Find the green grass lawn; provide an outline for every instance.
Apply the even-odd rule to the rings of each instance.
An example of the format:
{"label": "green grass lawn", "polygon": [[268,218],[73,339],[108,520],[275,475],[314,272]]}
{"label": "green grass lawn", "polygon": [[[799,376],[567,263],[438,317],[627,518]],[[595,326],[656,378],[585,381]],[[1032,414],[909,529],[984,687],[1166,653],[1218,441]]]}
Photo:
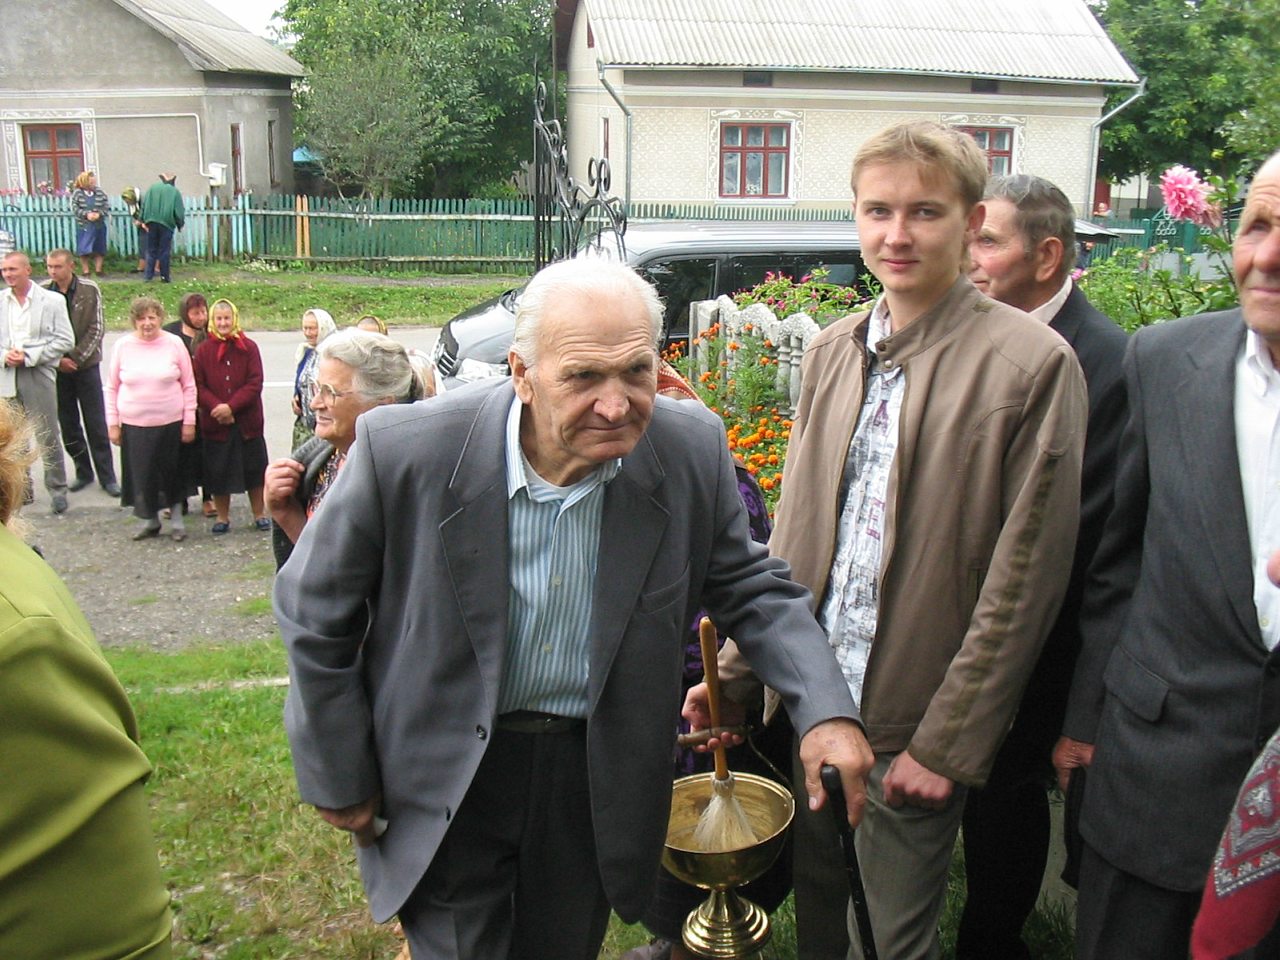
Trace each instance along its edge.
{"label": "green grass lawn", "polygon": [[[137,274],[128,274],[129,264],[109,262],[107,278],[101,283],[106,321],[109,329],[128,329],[128,304],[140,294],[159,298],[171,318],[175,318],[178,299],[186,292],[197,291],[211,300],[224,296],[240,308],[242,322],[247,330],[294,330],[300,326],[302,311],[316,306],[330,311],[339,327],[351,325],[363,314],[373,313],[392,325],[440,325],[461,310],[522,282],[522,278],[479,274],[430,275],[421,272],[381,271],[374,273],[353,269],[340,273],[296,267],[269,269],[259,262],[237,264],[176,261],[172,270],[173,283],[145,282]],[[42,265],[35,264],[35,275],[44,280]]]}
{"label": "green grass lawn", "polygon": [[[228,960],[307,958],[314,960],[392,960],[401,945],[389,927],[375,925],[369,917],[348,836],[324,824],[309,806],[298,801],[281,715],[286,689],[272,682],[285,675],[285,656],[277,640],[168,652],[110,649],[105,653],[127,690],[140,720],[142,743],[156,770],[148,785],[163,870],[174,896],[176,957],[190,959],[213,957]],[[1034,914],[1028,933],[1034,955],[1047,960],[1070,960],[1071,919],[1064,910],[1052,907]],[[775,936],[764,957],[795,960],[794,921],[789,900],[774,916]],[[642,926],[626,926],[613,918],[600,960],[611,960],[650,938]],[[955,927],[964,886],[958,862],[954,866],[943,929],[943,957],[953,956]]]}

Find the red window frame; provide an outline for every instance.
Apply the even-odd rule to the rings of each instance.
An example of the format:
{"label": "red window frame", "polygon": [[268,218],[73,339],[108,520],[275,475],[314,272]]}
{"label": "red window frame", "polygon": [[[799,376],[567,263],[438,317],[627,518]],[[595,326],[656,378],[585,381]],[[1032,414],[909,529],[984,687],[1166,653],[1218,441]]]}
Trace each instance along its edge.
{"label": "red window frame", "polygon": [[[76,123],[68,124],[37,123],[22,125],[24,158],[28,180],[28,189],[34,192],[38,181],[43,179],[35,175],[32,164],[33,160],[50,160],[51,175],[50,182],[54,191],[70,190],[74,186],[72,181],[64,182],[59,172],[59,161],[74,156],[77,160],[76,176],[85,169],[83,132],[80,124]],[[58,148],[58,132],[74,129],[78,143],[76,150]],[[47,131],[49,138],[50,148],[46,150],[35,149],[31,145],[31,135],[38,131]]]}
{"label": "red window frame", "polygon": [[[782,199],[789,196],[789,181],[792,137],[790,123],[750,122],[723,122],[720,126],[719,155],[719,196],[726,199]],[[748,192],[748,168],[751,155],[760,155],[760,192]],[[771,175],[771,158],[782,156],[781,172],[776,183]],[[752,144],[750,131],[754,128],[762,130],[759,144]],[[773,143],[775,131],[781,131],[781,144]],[[733,190],[726,189],[728,179],[735,181]]]}
{"label": "red window frame", "polygon": [[[1013,173],[1012,157],[1014,138],[1014,128],[1002,126],[974,126],[964,125],[957,128],[974,138],[987,157],[988,171],[994,175],[1007,175]],[[1002,136],[1004,146],[999,146]]]}

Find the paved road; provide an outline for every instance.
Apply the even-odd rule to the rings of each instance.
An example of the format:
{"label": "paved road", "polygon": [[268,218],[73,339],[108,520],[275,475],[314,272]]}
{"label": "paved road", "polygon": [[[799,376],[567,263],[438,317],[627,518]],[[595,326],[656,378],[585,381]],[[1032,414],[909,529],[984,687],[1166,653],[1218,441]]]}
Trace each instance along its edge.
{"label": "paved road", "polygon": [[[265,433],[270,457],[285,456],[289,453],[293,419],[290,403],[295,369],[294,355],[301,338],[299,333],[258,332],[250,335],[262,351],[265,379],[263,399],[266,420]],[[406,346],[430,353],[439,335],[438,327],[394,327],[394,338]],[[96,485],[69,496],[72,511],[79,505],[105,506],[113,502]],[[49,510],[49,498],[42,485],[41,467],[38,462],[33,468],[37,500],[30,510],[45,511]],[[115,343],[126,333],[113,331],[105,338],[104,357],[109,357]],[[69,458],[65,458],[69,479],[74,478],[74,468]],[[116,449],[117,471],[119,459]]]}

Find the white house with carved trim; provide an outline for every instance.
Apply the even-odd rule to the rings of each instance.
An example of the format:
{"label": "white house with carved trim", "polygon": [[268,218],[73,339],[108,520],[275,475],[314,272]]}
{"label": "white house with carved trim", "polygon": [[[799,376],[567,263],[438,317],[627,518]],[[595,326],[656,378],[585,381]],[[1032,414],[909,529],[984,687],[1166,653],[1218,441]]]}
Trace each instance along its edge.
{"label": "white house with carved trim", "polygon": [[146,188],[164,171],[178,174],[177,186],[186,194],[213,192],[226,199],[237,193],[292,192],[292,81],[306,72],[297,61],[200,0],[62,0],[47,7],[17,0],[0,0],[4,14],[0,37],[0,190],[33,192],[42,181],[64,190],[81,170],[94,169],[104,190],[116,196],[129,184]]}
{"label": "white house with carved trim", "polygon": [[1099,129],[1108,92],[1116,86],[1140,89],[1139,79],[1082,0],[839,0],[557,0],[557,56],[567,84],[566,130],[572,175],[585,182],[588,158],[606,156],[612,172],[612,193],[630,200],[688,204],[848,208],[850,162],[861,141],[888,124],[910,118],[926,118],[965,128],[984,146],[993,172],[1025,172],[1047,177],[1065,190],[1083,216],[1091,209]]}

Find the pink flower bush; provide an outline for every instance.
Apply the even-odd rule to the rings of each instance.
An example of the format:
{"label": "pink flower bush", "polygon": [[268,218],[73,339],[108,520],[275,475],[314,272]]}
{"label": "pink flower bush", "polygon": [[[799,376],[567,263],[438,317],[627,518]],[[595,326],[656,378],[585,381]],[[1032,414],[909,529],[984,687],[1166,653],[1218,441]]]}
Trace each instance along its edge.
{"label": "pink flower bush", "polygon": [[1220,207],[1208,201],[1213,188],[1199,177],[1197,171],[1175,164],[1161,175],[1161,190],[1165,207],[1174,219],[1191,221],[1201,226],[1216,228],[1222,223]]}

